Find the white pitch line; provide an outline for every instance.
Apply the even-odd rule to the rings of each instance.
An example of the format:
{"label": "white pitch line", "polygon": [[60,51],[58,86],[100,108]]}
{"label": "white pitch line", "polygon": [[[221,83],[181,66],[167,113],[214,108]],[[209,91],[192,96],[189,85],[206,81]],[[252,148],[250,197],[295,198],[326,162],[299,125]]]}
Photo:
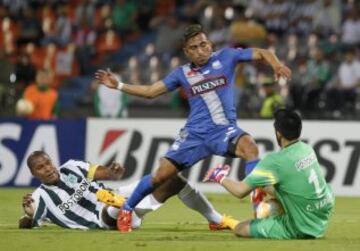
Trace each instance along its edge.
{"label": "white pitch line", "polygon": [[14,227],[18,225],[15,224],[0,224],[0,227]]}

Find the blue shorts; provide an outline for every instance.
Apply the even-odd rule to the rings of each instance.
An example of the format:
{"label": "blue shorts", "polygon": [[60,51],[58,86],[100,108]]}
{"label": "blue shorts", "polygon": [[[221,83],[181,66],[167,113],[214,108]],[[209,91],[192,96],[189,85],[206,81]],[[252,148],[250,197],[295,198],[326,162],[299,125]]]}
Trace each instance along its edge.
{"label": "blue shorts", "polygon": [[225,156],[228,154],[228,150],[229,142],[233,139],[241,135],[246,134],[247,133],[235,125],[228,125],[204,133],[195,132],[190,129],[186,128],[181,129],[174,142],[166,154],[165,157],[175,162],[177,168],[181,170],[190,167],[199,161],[211,155],[216,155]]}

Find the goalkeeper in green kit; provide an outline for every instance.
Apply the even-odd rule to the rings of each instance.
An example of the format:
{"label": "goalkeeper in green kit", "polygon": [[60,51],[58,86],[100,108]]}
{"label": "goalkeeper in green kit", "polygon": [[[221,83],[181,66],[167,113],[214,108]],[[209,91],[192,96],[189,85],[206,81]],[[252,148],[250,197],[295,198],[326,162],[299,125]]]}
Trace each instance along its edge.
{"label": "goalkeeper in green kit", "polygon": [[241,182],[230,180],[227,176],[231,168],[227,165],[223,166],[218,166],[208,171],[203,181],[211,181],[219,183],[235,196],[242,199],[257,187],[260,187],[279,201],[284,210],[283,214],[272,216],[262,219],[252,219],[247,221],[241,222],[232,219],[228,219],[228,223],[231,227],[237,236],[244,237],[278,239],[309,239],[322,237],[328,226],[329,221],[335,202],[335,198],[331,189],[326,182],[321,172],[319,164],[315,153],[311,146],[299,140],[302,128],[302,124],[300,116],[296,112],[286,109],[280,109],[274,115],[275,120],[274,124],[276,137],[281,150],[267,155],[260,161],[252,172]]}

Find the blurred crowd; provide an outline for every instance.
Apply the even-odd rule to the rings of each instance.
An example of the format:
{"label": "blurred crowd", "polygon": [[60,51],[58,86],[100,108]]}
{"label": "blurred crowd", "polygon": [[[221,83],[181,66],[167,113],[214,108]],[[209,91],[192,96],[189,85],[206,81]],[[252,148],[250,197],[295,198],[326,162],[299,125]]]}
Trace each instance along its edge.
{"label": "blurred crowd", "polygon": [[160,116],[185,116],[187,112],[186,97],[182,90],[151,100],[144,100],[105,88],[94,80],[94,72],[98,69],[111,68],[125,82],[133,84],[149,84],[162,78],[172,70],[185,62],[181,47],[181,35],[185,26],[192,23],[200,23],[207,32],[216,50],[225,47],[261,47],[274,51],[282,61],[293,70],[292,80],[273,80],[271,69],[261,64],[239,64],[236,70],[234,95],[240,118],[269,118],[278,106],[287,105],[299,110],[306,119],[360,119],[360,2],[353,0],[227,0],[219,1],[207,0],[2,0],[0,4],[0,116],[25,116],[32,118],[48,119],[58,117],[86,117],[90,116],[109,117]]}

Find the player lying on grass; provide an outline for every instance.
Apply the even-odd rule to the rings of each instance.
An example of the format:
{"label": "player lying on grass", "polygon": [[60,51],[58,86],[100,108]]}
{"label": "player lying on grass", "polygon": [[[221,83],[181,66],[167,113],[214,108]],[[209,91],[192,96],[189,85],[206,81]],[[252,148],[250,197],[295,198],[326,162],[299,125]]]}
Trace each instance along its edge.
{"label": "player lying on grass", "polygon": [[249,194],[254,188],[260,187],[266,190],[266,192],[274,196],[281,204],[285,212],[284,214],[270,217],[263,219],[256,219],[240,222],[232,220],[229,223],[237,236],[244,237],[281,239],[300,239],[317,238],[322,237],[327,228],[330,216],[335,203],[335,199],[331,189],[327,184],[321,172],[319,164],[315,153],[312,147],[305,143],[299,140],[302,128],[302,124],[300,116],[295,112],[285,109],[280,109],[274,115],[275,121],[274,123],[276,138],[281,149],[280,151],[269,154],[259,162],[253,171],[244,180],[239,182],[231,180],[227,176],[230,170],[230,166],[219,166],[210,170],[205,177],[203,181],[211,181],[219,183],[235,196],[239,198],[242,198]]}
{"label": "player lying on grass", "polygon": [[[50,157],[44,151],[35,151],[28,157],[27,162],[29,168],[34,177],[38,178],[42,184],[31,194],[24,195],[22,204],[26,215],[21,218],[19,222],[19,228],[29,228],[41,226],[42,222],[47,220],[62,227],[77,229],[109,229],[115,227],[119,209],[127,196],[131,194],[137,185],[137,182],[128,186],[121,187],[112,193],[104,189],[104,185],[95,181],[102,180],[116,180],[121,178],[125,169],[118,164],[114,163],[108,168],[103,166],[92,165],[87,162],[74,160],[69,160],[58,169],[53,164]],[[134,211],[134,216],[133,227],[138,228],[141,223],[141,219],[145,214],[158,208],[172,195],[176,194],[186,206],[197,211],[205,217],[209,222],[209,226],[211,230],[227,229],[228,227],[221,223],[228,217],[219,214],[213,207],[203,194],[194,189],[179,176],[174,176],[171,180],[161,186],[140,202]],[[120,194],[114,197],[114,193]]]}

